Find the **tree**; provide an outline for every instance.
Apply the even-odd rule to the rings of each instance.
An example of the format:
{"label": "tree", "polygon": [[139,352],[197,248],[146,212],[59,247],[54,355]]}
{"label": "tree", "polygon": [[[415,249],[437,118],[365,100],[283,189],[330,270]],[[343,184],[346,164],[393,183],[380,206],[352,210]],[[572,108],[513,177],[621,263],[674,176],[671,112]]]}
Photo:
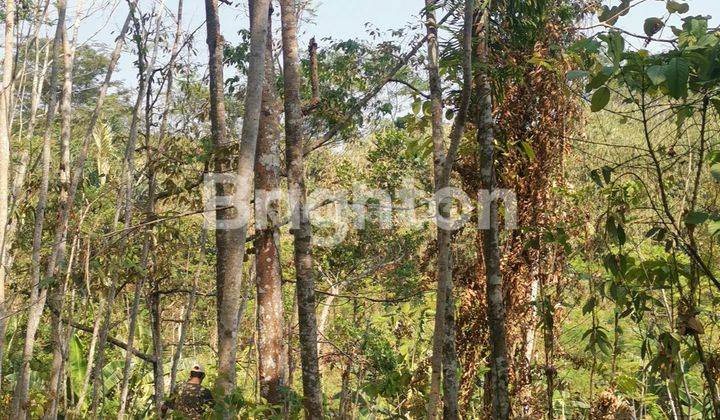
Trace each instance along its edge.
{"label": "tree", "polygon": [[[438,283],[436,299],[435,326],[433,337],[433,346],[431,388],[428,400],[428,417],[433,418],[437,415],[437,406],[439,399],[441,373],[443,380],[443,418],[458,418],[458,387],[457,370],[458,364],[455,346],[455,309],[452,274],[453,268],[451,244],[453,227],[441,222],[440,217],[450,217],[447,203],[437,202],[437,247]],[[439,69],[439,47],[438,32],[434,10],[436,6],[434,1],[426,0],[426,22],[428,46],[428,66],[430,93],[435,192],[438,198],[443,189],[447,187],[459,144],[464,134],[472,90],[472,40],[474,1],[465,0],[464,13],[462,54],[463,60],[463,76],[461,96],[457,114],[450,134],[451,140],[449,148],[446,152],[443,130],[443,101],[442,82]]]}
{"label": "tree", "polygon": [[257,300],[258,368],[261,395],[271,405],[278,406],[286,402],[285,390],[288,386],[288,371],[287,348],[284,335],[285,329],[282,286],[282,276],[280,264],[279,235],[279,206],[274,197],[279,187],[279,173],[280,167],[279,144],[281,132],[279,103],[276,88],[277,79],[273,59],[273,46],[272,31],[269,23],[267,46],[265,57],[265,74],[262,101],[262,109],[255,162],[255,186],[256,230],[254,242],[257,282]]}
{"label": "tree", "polygon": [[25,337],[20,376],[16,382],[11,409],[12,417],[22,419],[26,418],[27,402],[30,371],[30,362],[33,357],[35,338],[45,306],[47,295],[47,287],[41,283],[41,267],[40,256],[50,173],[51,157],[51,142],[52,128],[59,96],[57,91],[61,44],[65,29],[66,3],[62,1],[57,2],[58,20],[53,42],[53,57],[51,73],[49,83],[49,97],[46,118],[46,124],[41,155],[42,174],[35,216],[32,251],[32,267],[30,305]]}
{"label": "tree", "polygon": [[488,204],[489,220],[488,227],[481,232],[482,252],[486,279],[487,311],[491,350],[490,369],[492,408],[492,417],[498,419],[510,419],[510,406],[508,386],[508,362],[505,326],[505,307],[500,259],[498,206],[497,200],[492,198],[496,188],[493,102],[490,77],[487,72],[489,61],[488,43],[490,28],[490,7],[488,3],[483,11],[479,26],[480,45],[477,51],[479,64],[483,65],[477,85],[477,137],[480,167],[480,185],[487,193],[490,200]]}
{"label": "tree", "polygon": [[[221,234],[221,242],[218,246],[219,257],[218,274],[218,376],[216,387],[221,396],[229,395],[234,391],[236,384],[235,364],[236,360],[238,323],[242,297],[243,274],[242,263],[244,259],[250,205],[253,191],[252,182],[237,182],[233,198],[235,215],[240,224],[239,228]],[[258,136],[264,74],[266,44],[268,28],[269,0],[256,0],[251,3],[251,37],[246,97],[237,173],[238,180],[251,180],[254,176],[255,155]],[[217,2],[205,3],[208,14],[208,38],[212,53],[210,57],[211,62],[223,59],[217,55],[217,43],[212,49],[212,43],[219,41],[219,24],[217,20]],[[216,137],[223,125],[217,123],[218,114],[223,108],[217,104],[218,98],[222,96],[222,79],[218,80],[218,62],[213,67],[215,90],[211,96],[216,100],[214,129]],[[232,235],[233,240],[229,250],[221,249],[226,234]],[[220,139],[215,138],[215,144],[218,145]],[[230,251],[230,255],[225,255],[225,251]]]}
{"label": "tree", "polygon": [[[14,64],[12,52],[14,48],[14,41],[15,7],[14,0],[9,0],[5,6],[5,33],[3,73],[0,95],[0,363],[4,354],[5,344],[5,316],[6,312],[5,291],[6,267],[5,268],[6,228],[8,221],[9,174],[10,170],[10,126],[9,121]],[[2,370],[0,366],[0,378],[2,378]]]}
{"label": "tree", "polygon": [[294,245],[294,260],[296,276],[296,290],[297,300],[304,404],[306,417],[310,419],[319,419],[323,417],[321,380],[319,371],[317,338],[317,325],[315,307],[315,290],[313,275],[312,242],[312,233],[306,199],[304,156],[304,144],[302,106],[300,94],[301,88],[301,73],[297,37],[297,8],[294,0],[281,0],[281,11],[284,72],[283,70],[286,147],[289,198]]}

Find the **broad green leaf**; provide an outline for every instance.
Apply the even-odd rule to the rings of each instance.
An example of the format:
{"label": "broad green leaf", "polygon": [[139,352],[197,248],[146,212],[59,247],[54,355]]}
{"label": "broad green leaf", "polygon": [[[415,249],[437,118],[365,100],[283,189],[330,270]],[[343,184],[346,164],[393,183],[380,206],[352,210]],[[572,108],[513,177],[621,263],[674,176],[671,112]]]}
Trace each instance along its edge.
{"label": "broad green leaf", "polygon": [[688,90],[689,68],[689,64],[687,60],[683,58],[676,57],[676,58],[671,59],[666,68],[666,82],[671,98],[679,99],[687,96]]}
{"label": "broad green leaf", "polygon": [[654,17],[650,17],[645,20],[643,28],[644,28],[644,33],[649,37],[651,37],[660,31],[664,27],[664,23],[661,18]]}
{"label": "broad green leaf", "polygon": [[711,235],[714,235],[720,232],[720,220],[711,220],[708,224],[708,230]]}
{"label": "broad green leaf", "polygon": [[707,213],[701,212],[689,212],[685,217],[685,223],[689,225],[698,225],[704,223],[707,219],[708,221],[709,216]]}
{"label": "broad green leaf", "polygon": [[646,72],[649,79],[654,85],[658,85],[666,81],[666,66],[655,65],[647,68]]}
{"label": "broad green leaf", "polygon": [[595,91],[591,99],[591,112],[597,112],[605,108],[609,102],[610,98],[610,91],[607,86],[603,86]]}
{"label": "broad green leaf", "polygon": [[417,114],[420,112],[422,105],[422,101],[418,99],[412,103],[412,109],[413,113]]}
{"label": "broad green leaf", "polygon": [[710,169],[711,174],[716,181],[720,182],[720,163],[716,163],[712,165]]}
{"label": "broad green leaf", "polygon": [[422,110],[424,115],[426,116],[430,116],[432,112],[431,110],[432,106],[432,102],[428,100],[429,101],[425,101],[422,105]]}
{"label": "broad green leaf", "polygon": [[616,67],[622,59],[623,51],[624,53],[625,42],[624,38],[620,32],[616,31],[610,31],[607,37],[608,49],[608,54],[612,59]]}
{"label": "broad green leaf", "polygon": [[689,6],[687,3],[683,3],[672,0],[668,0],[666,6],[667,11],[670,13],[676,13],[683,14],[688,12],[689,10]]}

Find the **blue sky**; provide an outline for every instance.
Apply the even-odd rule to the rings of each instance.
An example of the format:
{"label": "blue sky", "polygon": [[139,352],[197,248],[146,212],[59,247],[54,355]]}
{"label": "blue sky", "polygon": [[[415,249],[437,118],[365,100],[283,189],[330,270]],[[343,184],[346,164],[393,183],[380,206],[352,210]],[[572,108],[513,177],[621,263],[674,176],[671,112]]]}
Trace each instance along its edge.
{"label": "blue sky", "polygon": [[[370,23],[381,30],[397,29],[417,22],[419,12],[423,6],[425,0],[316,0],[315,5],[316,15],[312,22],[304,23],[301,27],[303,45],[312,36],[342,38],[368,38],[366,23]],[[116,8],[104,8],[96,11],[81,25],[80,40],[98,42],[110,45],[117,33],[127,10],[126,1],[120,1]],[[619,21],[618,25],[631,32],[642,34],[644,18],[655,16],[662,17],[665,13],[665,0],[634,0],[633,4],[640,3],[632,9],[630,13]],[[221,26],[225,38],[232,43],[238,41],[237,31],[247,27],[246,0],[233,0],[234,6],[221,5]],[[690,6],[690,15],[712,15],[711,26],[720,26],[720,0],[686,0]],[[184,27],[189,31],[198,28],[204,21],[205,13],[203,0],[185,0],[184,15]],[[126,54],[120,64],[117,77],[129,85],[135,84],[135,71],[132,65],[132,58]],[[195,44],[198,54],[197,60],[204,63],[205,31],[202,27],[197,33]],[[159,5],[161,0],[139,0],[142,10],[149,10],[153,4]],[[165,0],[164,7],[174,13],[177,7],[177,0]],[[680,25],[679,16],[670,18],[669,25]],[[74,16],[73,7],[79,0],[70,0],[70,19]],[[642,44],[642,40],[629,40],[630,44],[639,48]],[[85,0],[85,4],[91,4],[92,0]],[[671,35],[668,28],[664,35]],[[613,0],[612,5],[620,2]]]}

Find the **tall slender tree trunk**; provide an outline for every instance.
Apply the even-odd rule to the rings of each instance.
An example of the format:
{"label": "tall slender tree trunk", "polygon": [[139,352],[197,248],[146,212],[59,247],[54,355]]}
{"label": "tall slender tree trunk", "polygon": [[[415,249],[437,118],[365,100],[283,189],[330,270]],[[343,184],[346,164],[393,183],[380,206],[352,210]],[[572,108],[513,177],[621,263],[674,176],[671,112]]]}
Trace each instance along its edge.
{"label": "tall slender tree trunk", "polygon": [[[485,204],[489,213],[489,226],[480,232],[486,279],[487,306],[491,353],[490,358],[490,368],[492,415],[494,419],[508,419],[510,415],[510,406],[508,386],[508,363],[505,324],[505,305],[500,260],[498,207],[497,200],[491,200]],[[484,12],[481,24],[480,45],[478,49],[478,60],[483,67],[479,79],[477,88],[478,94],[477,122],[478,126],[477,140],[479,149],[480,175],[481,186],[491,199],[496,187],[494,144],[494,127],[492,94],[490,81],[488,41],[490,28],[489,5]]]}
{"label": "tall slender tree trunk", "polygon": [[[10,197],[8,213],[8,223],[5,230],[4,246],[0,250],[0,264],[4,264],[4,271],[0,269],[0,284],[4,283],[12,267],[13,257],[11,252],[14,242],[18,225],[18,218],[13,216],[14,211],[25,198],[25,181],[30,160],[31,149],[29,145],[34,137],[37,121],[37,111],[39,107],[42,92],[49,63],[49,41],[44,48],[40,48],[40,37],[34,36],[34,47],[35,55],[32,74],[30,106],[27,129],[24,135],[28,146],[23,149],[20,155],[19,162],[15,168]],[[47,12],[47,7],[45,7],[42,14],[38,13],[38,18],[35,23],[37,30],[42,26],[42,22]],[[40,66],[40,58],[42,52],[43,57],[42,66]],[[0,373],[0,383],[3,377]]]}
{"label": "tall slender tree trunk", "polygon": [[51,139],[59,95],[58,90],[58,77],[63,34],[65,30],[66,4],[64,0],[57,1],[58,19],[53,42],[53,55],[49,85],[49,99],[47,103],[46,123],[41,154],[41,164],[42,172],[35,214],[35,220],[31,260],[31,281],[30,304],[20,372],[16,381],[11,408],[11,419],[25,419],[27,415],[30,368],[30,362],[33,357],[35,338],[46,302],[47,288],[41,284],[41,255],[42,239],[48,195],[49,181],[51,166]]}
{"label": "tall slender tree trunk", "polygon": [[[72,42],[66,30],[63,34],[63,85],[60,108],[61,123],[60,140],[60,161],[59,172],[60,190],[58,200],[60,210],[55,235],[55,239],[48,262],[46,276],[51,279],[55,279],[58,283],[51,286],[50,294],[51,316],[51,333],[53,345],[53,358],[47,392],[50,399],[50,408],[44,417],[55,420],[58,414],[58,406],[59,392],[62,381],[62,374],[66,348],[63,326],[60,321],[62,316],[62,306],[66,288],[65,276],[58,276],[57,269],[64,258],[65,246],[67,239],[67,228],[69,216],[72,211],[72,201],[69,197],[71,185],[71,175],[70,144],[72,132],[72,98],[74,57],[80,11],[78,9],[74,24],[74,32]],[[68,214],[63,221],[63,213]]]}
{"label": "tall slender tree trunk", "polygon": [[295,0],[280,0],[281,10],[284,71],[286,154],[287,152],[289,199],[294,240],[294,259],[296,274],[296,292],[297,296],[304,404],[307,419],[319,419],[323,417],[321,380],[319,371],[317,333],[312,251],[312,233],[306,201],[306,194],[304,164],[304,143],[302,107],[300,94],[301,86],[301,73],[297,37],[297,8]]}
{"label": "tall slender tree trunk", "polygon": [[[234,197],[235,222],[239,221],[237,228],[225,231],[218,230],[216,236],[218,248],[217,287],[218,299],[218,378],[216,382],[216,388],[221,397],[233,393],[236,386],[237,335],[242,296],[243,274],[242,266],[245,254],[245,245],[253,188],[253,177],[261,107],[265,61],[266,42],[268,27],[269,0],[253,0],[250,5],[250,21],[251,39],[246,97],[237,174],[237,180]],[[223,91],[221,41],[216,0],[206,0],[206,7],[211,76],[211,114],[213,134],[216,153],[223,154],[225,132],[221,114],[224,110],[222,103]],[[232,214],[222,213],[217,215],[219,220]],[[221,159],[221,166],[226,162],[221,155],[215,157]],[[224,415],[229,416],[227,409]]]}
{"label": "tall slender tree trunk", "polygon": [[[6,0],[5,7],[5,34],[4,51],[3,74],[0,95],[0,365],[3,359],[5,344],[6,309],[5,292],[6,266],[5,268],[6,228],[8,217],[9,178],[10,166],[10,126],[9,121],[14,64],[13,59],[15,33],[14,29],[15,19],[15,5],[14,0]],[[0,378],[2,371],[0,366]]]}
{"label": "tall slender tree trunk", "polygon": [[284,315],[281,276],[278,245],[279,233],[277,226],[280,207],[274,197],[279,187],[279,145],[280,133],[279,104],[275,87],[276,77],[273,61],[273,44],[270,15],[268,27],[267,47],[265,59],[265,75],[262,100],[262,107],[256,155],[256,169],[255,176],[256,236],[254,243],[256,254],[257,301],[258,369],[261,396],[272,406],[282,406],[285,399],[284,388],[288,386],[287,377],[287,354],[284,335]]}
{"label": "tall slender tree trunk", "polygon": [[[235,372],[236,346],[233,332],[229,330],[230,338],[226,338],[221,324],[228,310],[224,308],[224,302],[226,287],[234,287],[239,294],[238,280],[242,275],[244,248],[241,251],[240,228],[216,229],[215,233],[217,253],[216,274],[218,350],[222,349],[222,355],[217,362],[223,376],[216,384],[223,393],[231,392],[235,385]],[[229,173],[232,169],[234,160],[230,153],[230,144],[227,139],[227,131],[224,98],[223,54],[224,40],[221,34],[217,0],[205,0],[206,14],[207,40],[209,55],[210,115],[215,161],[215,173],[220,174]],[[217,223],[222,223],[233,218],[233,208],[218,208],[215,215]],[[218,196],[224,196],[232,191],[229,185],[216,183],[216,192]]]}
{"label": "tall slender tree trunk", "polygon": [[[472,41],[474,0],[466,0],[464,10],[463,43],[463,82],[458,112],[453,124],[450,135],[450,144],[446,153],[443,129],[443,99],[441,79],[439,69],[439,57],[438,30],[435,13],[436,0],[425,0],[425,6],[428,53],[428,70],[430,90],[434,170],[434,180],[436,193],[449,186],[450,176],[459,145],[464,134],[472,90]],[[455,303],[453,295],[453,268],[451,244],[452,238],[452,227],[437,221],[437,245],[438,283],[436,299],[435,328],[433,338],[433,353],[431,361],[431,388],[428,403],[428,418],[436,418],[440,395],[441,377],[443,388],[443,417],[447,419],[458,419],[458,379],[457,374],[458,364],[455,343]],[[447,204],[438,203],[437,213],[444,218],[450,216]]]}
{"label": "tall slender tree trunk", "polygon": [[[430,420],[437,418],[442,376],[443,348],[446,327],[445,323],[446,299],[448,288],[448,282],[452,282],[452,274],[450,246],[450,232],[442,228],[438,222],[436,231],[437,235],[437,247],[438,281],[436,297],[436,306],[431,365],[431,380],[430,393],[428,399],[427,416]],[[443,187],[440,180],[446,156],[444,140],[443,119],[443,102],[441,81],[439,71],[439,59],[438,30],[435,19],[436,0],[425,0],[425,13],[428,51],[427,68],[429,77],[432,138],[433,148],[434,178],[436,193]],[[438,210],[443,216],[446,212],[442,206],[438,205]]]}

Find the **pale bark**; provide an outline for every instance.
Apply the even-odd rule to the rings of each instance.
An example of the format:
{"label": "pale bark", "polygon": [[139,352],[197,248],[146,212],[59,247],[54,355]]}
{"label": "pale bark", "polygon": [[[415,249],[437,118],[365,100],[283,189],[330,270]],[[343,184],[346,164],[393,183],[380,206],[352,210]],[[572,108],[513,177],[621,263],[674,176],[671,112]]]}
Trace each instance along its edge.
{"label": "pale bark", "polygon": [[[16,235],[18,224],[18,218],[13,216],[15,209],[19,207],[26,197],[25,181],[30,160],[31,147],[27,146],[22,150],[18,163],[14,169],[14,174],[10,196],[8,215],[8,223],[5,230],[4,248],[0,250],[0,261],[4,262],[5,271],[0,271],[0,279],[0,283],[4,282],[12,267],[13,258],[12,249]],[[42,94],[42,88],[44,84],[49,64],[49,42],[41,49],[39,44],[40,38],[35,37],[35,57],[33,67],[33,76],[31,84],[31,96],[27,129],[24,135],[26,143],[30,144],[34,136],[37,122],[37,112]],[[40,65],[40,57],[42,51],[43,56],[42,67]]]}
{"label": "pale bark", "polygon": [[[485,270],[489,335],[491,351],[489,362],[490,366],[490,387],[492,406],[492,415],[494,419],[508,419],[510,415],[510,405],[508,387],[508,362],[505,325],[505,305],[500,260],[498,206],[496,199],[484,204],[489,207],[489,226],[481,232],[482,251]],[[478,94],[477,117],[478,125],[477,140],[479,149],[480,175],[481,187],[491,196],[496,187],[494,144],[494,127],[492,94],[490,80],[486,70],[481,70],[477,88]],[[489,36],[489,10],[485,9],[481,24],[480,45],[478,49],[478,60],[484,69],[489,68],[488,40]]]}
{"label": "pale bark", "polygon": [[[438,280],[431,364],[430,393],[428,397],[427,416],[429,420],[437,418],[442,376],[442,353],[445,335],[445,322],[447,283],[452,281],[452,275],[450,263],[450,237],[449,232],[438,225],[436,230],[437,236],[437,248]],[[425,12],[428,50],[427,65],[430,92],[432,140],[433,147],[434,179],[436,192],[441,188],[440,181],[442,174],[442,168],[445,161],[445,152],[443,122],[443,103],[441,81],[439,71],[439,57],[438,32],[435,20],[435,0],[425,0]],[[445,210],[438,205],[438,211]]]}
{"label": "pale bark", "polygon": [[[277,226],[279,211],[277,200],[270,201],[273,193],[279,189],[279,145],[281,130],[280,126],[279,103],[275,86],[276,77],[272,54],[273,43],[270,19],[268,26],[267,49],[265,59],[265,74],[256,158],[255,186],[256,226],[254,245],[256,251],[257,327],[258,374],[260,387],[260,395],[272,406],[282,406],[285,399],[284,388],[288,386],[287,377],[287,354],[284,336],[284,313],[282,295],[282,282],[278,248],[279,230]],[[265,220],[266,213],[269,220]]]}
{"label": "pale bark", "polygon": [[[155,412],[158,417],[162,417],[162,407],[164,400],[164,364],[163,357],[164,347],[162,339],[162,312],[160,288],[160,280],[154,276],[153,266],[155,262],[155,245],[149,236],[150,256],[148,261],[152,264],[145,270],[150,276],[149,280],[153,286],[152,292],[149,303],[151,316],[151,328],[154,358],[153,373]],[[179,0],[177,13],[175,37],[170,53],[170,60],[166,77],[165,108],[162,115],[158,136],[157,146],[147,145],[148,211],[148,220],[154,220],[155,216],[156,188],[155,150],[162,150],[167,132],[168,120],[171,105],[175,61],[180,45],[182,33],[183,0]],[[150,140],[151,120],[150,116],[151,102],[150,92],[148,90],[146,110],[146,128],[148,143]],[[182,343],[180,343],[177,351],[181,351]],[[158,23],[158,32],[161,30]],[[186,321],[189,322],[189,313]]]}
{"label": "pale bark", "polygon": [[[215,173],[226,173],[232,169],[232,160],[228,148],[226,120],[224,102],[223,51],[224,40],[221,35],[217,0],[205,0],[206,16],[207,42],[209,51],[210,117],[215,159]],[[234,285],[236,279],[241,276],[243,259],[239,244],[240,229],[216,229],[216,242],[217,254],[216,273],[218,349],[222,346],[225,359],[231,359],[232,367],[224,366],[224,378],[217,382],[223,392],[229,392],[235,385],[234,361],[236,356],[234,346],[226,350],[227,344],[227,339],[222,338],[221,320],[226,311],[223,309],[223,299],[226,285]],[[232,220],[232,209],[216,209],[216,221]],[[222,196],[231,190],[223,184],[217,184],[217,195]],[[227,360],[219,361],[218,364],[228,364]],[[227,355],[228,350],[233,353]]]}
{"label": "pale bark", "polygon": [[31,281],[30,304],[20,372],[16,381],[11,408],[11,417],[15,419],[25,419],[27,415],[30,368],[30,362],[33,357],[35,338],[45,305],[47,294],[47,288],[41,285],[41,276],[40,255],[48,193],[50,171],[51,167],[51,139],[56,110],[59,96],[58,91],[58,77],[62,39],[65,28],[66,6],[65,0],[57,1],[58,19],[53,44],[53,55],[49,85],[49,97],[47,104],[46,124],[43,139],[43,143],[41,155],[41,168],[42,172],[35,214],[35,220],[31,260]]}
{"label": "pale bark", "polygon": [[[426,0],[426,21],[428,48],[428,67],[430,91],[435,188],[437,192],[449,185],[450,176],[459,145],[464,133],[469,107],[472,88],[472,40],[474,1],[465,0],[463,35],[463,81],[460,102],[450,135],[450,145],[446,154],[443,130],[443,98],[441,80],[439,70],[439,57],[438,30],[434,10],[435,0]],[[458,383],[457,372],[458,364],[455,343],[455,309],[452,272],[453,268],[451,245],[452,233],[448,226],[442,227],[438,222],[437,233],[437,243],[438,285],[436,299],[435,328],[433,338],[433,355],[431,361],[431,387],[428,404],[428,418],[435,418],[440,397],[440,381],[442,375],[443,393],[443,417],[447,419],[458,419]],[[438,205],[438,214],[445,217],[449,216],[447,206]]]}
{"label": "pale bark", "polygon": [[304,404],[307,419],[319,419],[323,417],[321,380],[319,371],[316,315],[312,251],[312,233],[306,201],[306,194],[304,164],[304,142],[302,106],[300,94],[301,86],[301,73],[297,39],[297,8],[294,0],[280,0],[281,9],[284,72],[286,153],[287,153],[289,201],[290,205],[294,240],[294,259],[296,275],[296,292],[297,296]]}
{"label": "pale bark", "polygon": [[9,179],[10,165],[10,126],[9,119],[14,66],[13,57],[15,32],[14,28],[15,22],[15,5],[14,0],[6,0],[5,9],[5,32],[4,55],[2,85],[0,85],[0,365],[3,358],[5,343],[6,308],[5,295],[5,284],[6,272],[5,261],[6,235],[5,235],[8,218]]}
{"label": "pale bark", "polygon": [[[0,243],[0,285],[4,285],[11,269],[14,260],[12,252],[18,226],[18,218],[13,216],[15,210],[25,198],[25,180],[30,159],[31,146],[22,149],[18,162],[13,171],[14,175],[8,204],[7,221],[4,239]],[[37,121],[37,111],[39,106],[49,60],[49,42],[41,49],[40,44],[40,39],[37,35],[48,10],[49,0],[46,0],[43,7],[42,3],[38,3],[37,16],[33,24],[33,33],[32,40],[28,40],[25,47],[26,55],[30,44],[34,44],[35,57],[33,63],[33,70],[31,86],[31,95],[27,128],[25,134],[20,133],[29,145],[34,135]],[[5,323],[1,320],[0,336],[4,336]],[[2,368],[0,365],[0,386],[3,378]],[[0,360],[2,360],[2,350],[0,346]],[[41,60],[43,54],[42,67],[40,66]],[[42,6],[42,13],[39,12]]]}
{"label": "pale bark", "polygon": [[[166,133],[169,113],[171,106],[173,80],[174,59],[178,52],[182,33],[183,0],[179,0],[176,31],[175,38],[171,52],[171,62],[168,69],[167,81],[167,87],[165,99],[165,109],[161,121],[159,132],[159,148],[163,148],[163,143]],[[169,391],[173,392],[175,385],[177,370],[180,358],[182,353],[185,337],[192,318],[192,313],[196,299],[197,285],[194,280],[192,289],[188,301],[188,305],[186,309],[181,327],[177,345],[173,356],[170,377]],[[205,254],[205,247],[203,238],[203,257]]]}
{"label": "pale bark", "polygon": [[[256,0],[251,3],[250,23],[251,37],[247,86],[237,174],[237,179],[243,181],[235,184],[234,207],[239,225],[237,229],[226,231],[218,230],[216,236],[218,248],[217,286],[218,300],[218,378],[216,382],[216,389],[221,397],[234,391],[236,383],[237,336],[244,278],[242,268],[253,187],[253,176],[260,115],[264,74],[266,42],[268,27],[269,0]],[[221,104],[223,79],[216,77],[222,73],[222,56],[218,52],[222,39],[220,35],[216,0],[206,0],[208,36],[208,44],[210,48],[211,98],[214,143],[217,152],[223,153],[225,133],[220,113],[225,110]],[[229,216],[222,213],[220,217]],[[224,415],[230,414],[226,409]],[[215,158],[222,159],[222,155]]]}
{"label": "pale bark", "polygon": [[55,309],[51,313],[51,333],[53,345],[53,358],[47,390],[49,398],[50,408],[45,414],[45,419],[56,419],[58,415],[58,400],[66,348],[64,333],[60,320],[66,287],[65,277],[58,278],[56,269],[64,257],[67,234],[67,220],[63,220],[63,213],[69,215],[72,211],[72,202],[69,198],[70,188],[70,164],[70,143],[72,132],[72,108],[73,66],[79,19],[82,7],[80,6],[74,21],[74,34],[71,42],[66,30],[63,34],[63,85],[60,108],[61,123],[60,140],[60,161],[59,172],[60,190],[58,200],[60,204],[59,222],[56,228],[55,239],[46,271],[46,277],[50,279],[58,279],[58,284],[51,289],[50,305]]}
{"label": "pale bark", "polygon": [[[223,54],[223,40],[220,30],[217,0],[205,0],[206,14],[207,40],[209,54],[210,110],[211,132],[213,140],[216,173],[226,173],[232,170],[233,159],[230,155],[228,142],[224,101]],[[219,365],[223,364],[224,377],[216,384],[226,393],[235,387],[235,374],[234,369],[236,348],[232,338],[222,338],[221,319],[227,312],[223,303],[226,287],[236,287],[237,279],[242,276],[243,254],[240,244],[240,229],[215,229],[217,256],[216,269],[217,321],[218,348],[223,347],[223,360],[218,360]],[[232,208],[218,208],[215,215],[218,222],[233,219]],[[219,183],[216,187],[218,196],[223,196],[231,191],[228,186]]]}

